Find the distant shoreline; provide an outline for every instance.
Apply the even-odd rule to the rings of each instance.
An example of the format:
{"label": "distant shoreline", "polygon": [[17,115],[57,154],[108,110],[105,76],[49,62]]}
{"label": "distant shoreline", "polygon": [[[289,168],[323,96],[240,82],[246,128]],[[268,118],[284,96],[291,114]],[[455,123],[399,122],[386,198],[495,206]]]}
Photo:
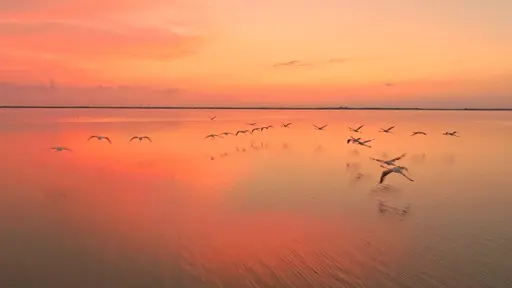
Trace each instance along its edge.
{"label": "distant shoreline", "polygon": [[183,106],[16,106],[13,105],[9,106],[0,106],[0,109],[101,109],[124,110],[367,110],[390,111],[512,111],[512,108],[407,108],[385,107],[222,107],[206,106],[202,107],[198,106],[197,107]]}

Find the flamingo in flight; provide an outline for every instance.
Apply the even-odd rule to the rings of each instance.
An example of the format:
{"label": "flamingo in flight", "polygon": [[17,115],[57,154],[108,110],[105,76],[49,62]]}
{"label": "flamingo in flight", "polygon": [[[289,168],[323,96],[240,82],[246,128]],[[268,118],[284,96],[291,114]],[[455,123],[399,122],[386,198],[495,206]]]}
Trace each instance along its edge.
{"label": "flamingo in flight", "polygon": [[144,140],[149,140],[147,141],[152,142],[151,138],[147,136],[135,136],[131,138],[129,142],[131,142],[136,139],[140,140],[138,141],[141,142]]}
{"label": "flamingo in flight", "polygon": [[361,133],[360,130],[360,129],[364,127],[364,124],[355,129],[351,127],[349,127],[349,130],[356,133]]}
{"label": "flamingo in flight", "polygon": [[55,150],[53,151],[58,152],[67,151],[72,152],[72,150],[68,148],[59,146],[55,147],[51,147],[50,150]]}
{"label": "flamingo in flight", "polygon": [[383,129],[381,127],[379,132],[389,133],[392,134],[391,130],[395,128],[395,126],[392,126],[386,129]]}
{"label": "flamingo in flight", "polygon": [[452,131],[454,132],[447,132],[443,133],[443,135],[456,137],[460,137],[457,133],[459,132],[455,131]]}
{"label": "flamingo in flight", "polygon": [[411,136],[420,135],[426,135],[424,136],[428,135],[424,132],[420,131],[416,131],[412,133]]}
{"label": "flamingo in flight", "polygon": [[414,180],[407,176],[404,172],[409,170],[405,167],[401,166],[395,166],[391,168],[388,168],[384,166],[382,166],[380,167],[385,168],[387,169],[383,171],[380,178],[379,184],[382,184],[387,176],[392,173],[396,173],[401,175],[405,177],[407,179],[412,182],[414,182]]}
{"label": "flamingo in flight", "polygon": [[249,130],[240,130],[236,132],[235,135],[236,136],[238,136],[240,134],[245,134],[249,132]]}
{"label": "flamingo in flight", "polygon": [[215,134],[210,134],[206,136],[205,139],[210,138],[215,139],[215,137],[224,138],[222,136]]}
{"label": "flamingo in flight", "polygon": [[387,160],[378,159],[371,157],[370,158],[370,159],[386,165],[391,166],[398,166],[394,164],[394,163],[399,160],[406,156],[405,152],[404,154],[401,155],[397,157]]}
{"label": "flamingo in flight", "polygon": [[94,138],[98,139],[100,141],[104,139],[110,143],[111,144],[112,144],[111,139],[110,141],[109,137],[94,135],[92,136],[90,136],[88,140],[88,141]]}
{"label": "flamingo in flight", "polygon": [[313,125],[315,129],[320,131],[324,131],[324,128],[328,126],[329,125],[325,125],[318,127],[320,126]]}

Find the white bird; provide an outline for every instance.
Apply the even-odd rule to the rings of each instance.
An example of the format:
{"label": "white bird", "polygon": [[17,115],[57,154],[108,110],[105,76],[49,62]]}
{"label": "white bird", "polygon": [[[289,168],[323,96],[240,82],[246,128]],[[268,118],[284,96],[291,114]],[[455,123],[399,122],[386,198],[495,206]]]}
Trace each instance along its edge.
{"label": "white bird", "polygon": [[319,127],[320,126],[312,125],[314,126],[316,130],[323,131],[325,127],[329,126],[328,125],[324,125]]}
{"label": "white bird", "polygon": [[[392,173],[396,173],[400,174],[410,181],[413,182],[415,181],[406,175],[405,175],[403,171],[407,171],[409,170],[405,167],[401,166],[395,166],[393,167],[383,171],[380,178],[379,184],[382,184],[387,176]],[[382,165],[381,167],[383,167]]]}
{"label": "white bird", "polygon": [[55,152],[59,152],[66,151],[72,152],[72,150],[69,150],[71,149],[64,147],[59,146],[55,147],[51,147],[50,150],[55,150]]}
{"label": "white bird", "polygon": [[135,136],[131,138],[129,142],[131,142],[136,139],[137,139],[141,142],[145,139],[149,141],[150,142],[152,142],[151,138],[147,136]]}
{"label": "white bird", "polygon": [[369,159],[373,160],[386,165],[391,166],[397,166],[394,163],[399,160],[406,156],[405,152],[404,154],[401,155],[397,157],[393,158],[389,160],[375,159],[377,158],[370,157]]}
{"label": "white bird", "polygon": [[360,133],[361,133],[359,130],[364,127],[364,124],[360,126],[356,129],[355,129],[351,127],[349,127],[349,130],[353,132]]}
{"label": "white bird", "polygon": [[457,135],[458,132],[456,131],[452,131],[454,132],[446,132],[442,134],[448,136],[460,137],[461,136]]}
{"label": "white bird", "polygon": [[412,133],[411,136],[420,135],[426,135],[424,136],[428,135],[424,132],[420,131],[416,131]]}
{"label": "white bird", "polygon": [[89,137],[88,141],[94,138],[98,139],[100,141],[104,139],[108,141],[111,145],[112,144],[111,139],[110,141],[109,137],[101,136],[94,135],[90,137]]}
{"label": "white bird", "polygon": [[386,129],[380,128],[380,131],[379,132],[389,133],[392,134],[391,130],[395,128],[395,126],[392,126]]}

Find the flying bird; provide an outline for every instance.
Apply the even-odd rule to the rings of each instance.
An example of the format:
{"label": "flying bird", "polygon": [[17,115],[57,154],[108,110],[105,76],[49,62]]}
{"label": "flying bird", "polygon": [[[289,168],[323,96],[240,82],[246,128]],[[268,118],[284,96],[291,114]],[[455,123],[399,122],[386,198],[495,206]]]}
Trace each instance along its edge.
{"label": "flying bird", "polygon": [[263,131],[265,129],[273,128],[273,126],[271,125],[267,125],[269,126],[265,126],[261,127],[261,131]]}
{"label": "flying bird", "polygon": [[73,151],[68,148],[59,146],[57,147],[51,147],[50,150],[55,150],[53,151],[58,152],[67,151],[71,152]]}
{"label": "flying bird", "polygon": [[349,137],[351,138],[347,139],[347,144],[350,144],[351,142],[355,142],[354,143],[359,141],[360,140],[362,139],[360,137],[356,138],[355,138],[351,136]]}
{"label": "flying bird", "polygon": [[211,121],[215,120],[216,118],[216,116],[212,116],[214,117],[209,117]]}
{"label": "flying bird", "polygon": [[424,136],[428,135],[424,132],[420,131],[416,131],[412,133],[411,136],[420,135],[426,135]]}
{"label": "flying bird", "polygon": [[[408,171],[409,170],[405,167],[401,166],[395,166],[393,167],[383,171],[380,178],[379,184],[382,184],[387,176],[392,173],[395,173],[400,174],[409,180],[409,181],[414,182],[414,180],[409,177],[406,175],[405,175],[404,171]],[[385,166],[380,166],[383,167]]]}
{"label": "flying bird", "polygon": [[236,135],[230,132],[224,132],[220,134],[226,136],[232,135],[236,136]]}
{"label": "flying bird", "polygon": [[364,127],[364,124],[360,126],[356,129],[352,128],[353,127],[349,127],[349,130],[353,132],[360,133],[361,133],[360,130],[360,129]]}
{"label": "flying bird", "polygon": [[329,125],[325,125],[318,127],[320,126],[312,125],[316,128],[315,129],[320,131],[324,131],[324,128],[328,126]]}
{"label": "flying bird", "polygon": [[405,152],[404,154],[401,155],[397,157],[387,160],[378,159],[371,157],[369,159],[373,160],[386,165],[391,166],[398,166],[394,164],[394,163],[399,160],[406,156]]}
{"label": "flying bird", "polygon": [[363,140],[365,141],[357,140],[356,139],[352,141],[354,142],[352,143],[363,146],[370,148],[372,147],[366,143],[368,143],[375,140],[376,139]]}
{"label": "flying bird", "polygon": [[381,127],[379,132],[389,133],[391,134],[392,132],[390,131],[396,127],[394,126],[392,126],[386,129],[383,129]]}
{"label": "flying bird", "polygon": [[446,132],[442,134],[448,136],[460,137],[461,136],[457,135],[458,132],[456,131],[452,131],[454,132]]}
{"label": "flying bird", "polygon": [[255,128],[251,130],[250,133],[252,134],[256,131],[262,131],[262,128]]}
{"label": "flying bird", "polygon": [[101,136],[94,135],[90,137],[89,137],[88,141],[94,138],[98,139],[100,141],[104,139],[108,141],[111,145],[112,144],[111,139],[110,141],[109,137]]}
{"label": "flying bird", "polygon": [[151,138],[147,136],[135,136],[131,138],[129,142],[132,142],[133,140],[137,139],[140,141],[138,142],[142,142],[145,139],[149,141],[150,142],[152,142]]}
{"label": "flying bird", "polygon": [[222,136],[215,134],[210,134],[206,136],[205,139],[208,138],[216,139],[215,138],[215,137],[224,138]]}
{"label": "flying bird", "polygon": [[247,123],[247,125],[254,126],[258,123]]}
{"label": "flying bird", "polygon": [[280,125],[285,128],[287,128],[293,123],[285,123],[287,124],[283,123]]}
{"label": "flying bird", "polygon": [[240,130],[236,132],[235,135],[236,136],[238,136],[240,134],[245,134],[249,132],[249,130]]}

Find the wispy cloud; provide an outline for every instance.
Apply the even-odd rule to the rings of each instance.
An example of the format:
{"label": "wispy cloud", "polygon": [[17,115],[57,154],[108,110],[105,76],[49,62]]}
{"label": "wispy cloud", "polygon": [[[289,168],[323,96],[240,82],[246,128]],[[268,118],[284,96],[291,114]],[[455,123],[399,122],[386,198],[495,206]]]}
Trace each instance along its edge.
{"label": "wispy cloud", "polygon": [[291,67],[322,67],[326,65],[328,65],[345,64],[351,60],[351,58],[329,58],[331,59],[326,59],[314,61],[310,61],[306,62],[305,61],[295,60],[284,62],[275,63],[273,66],[274,68]]}
{"label": "wispy cloud", "polygon": [[314,64],[302,62],[298,60],[293,60],[291,61],[275,63],[273,66],[274,68],[291,67],[310,67]]}
{"label": "wispy cloud", "polygon": [[0,25],[0,45],[6,50],[15,51],[19,53],[28,53],[59,57],[75,57],[81,60],[100,60],[97,58],[143,58],[164,59],[180,57],[192,52],[199,43],[200,39],[174,31],[155,28],[132,27],[127,25],[118,25],[112,28],[108,28],[64,22],[32,22],[2,21]]}

